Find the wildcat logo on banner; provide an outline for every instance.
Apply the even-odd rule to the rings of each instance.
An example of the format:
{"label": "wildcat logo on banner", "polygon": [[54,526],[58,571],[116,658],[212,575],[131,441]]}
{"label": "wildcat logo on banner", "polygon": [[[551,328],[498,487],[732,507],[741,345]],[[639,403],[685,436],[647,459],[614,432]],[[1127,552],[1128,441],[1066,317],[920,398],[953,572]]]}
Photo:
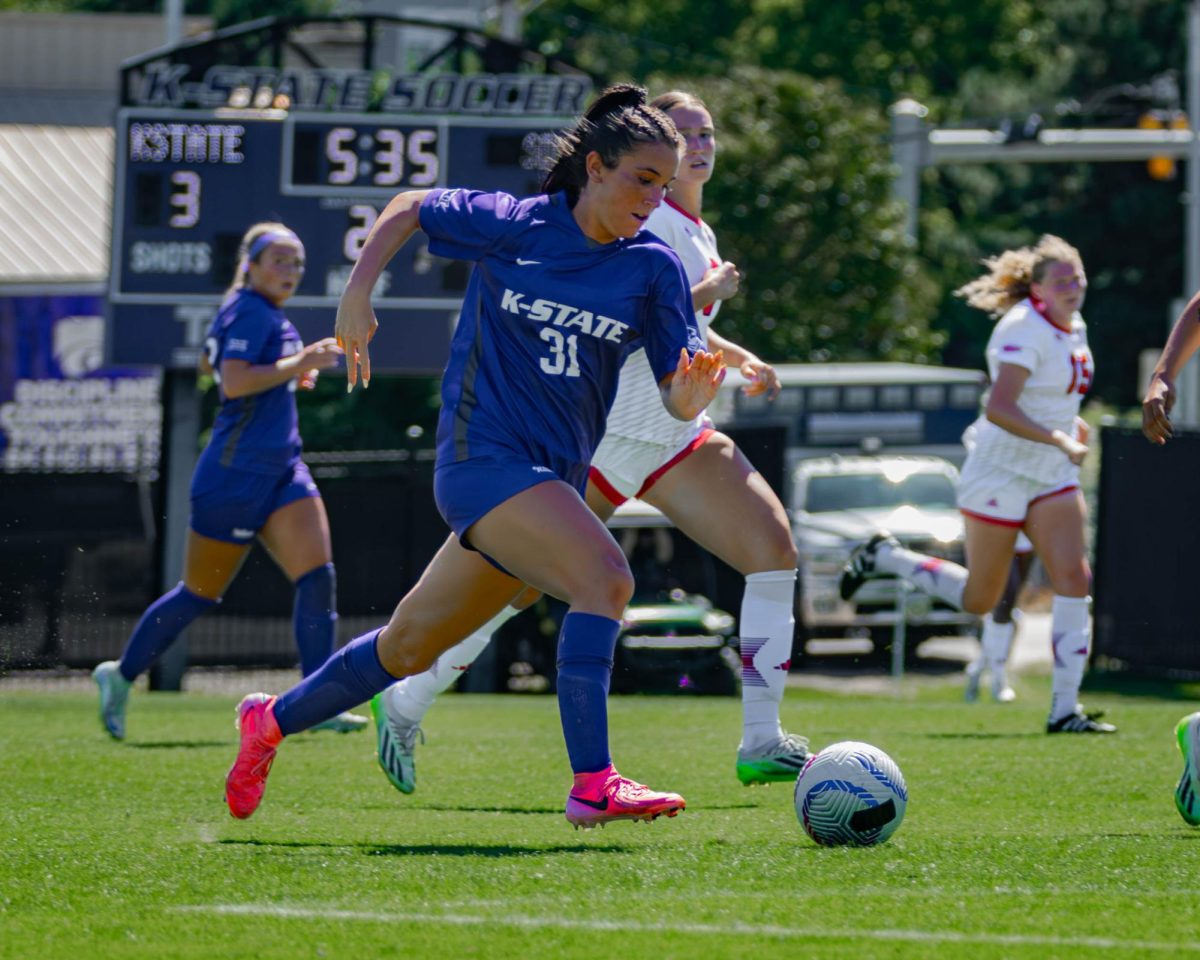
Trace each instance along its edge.
{"label": "wildcat logo on banner", "polygon": [[0,472],[56,472],[157,473],[162,419],[160,373],[155,369],[102,367],[104,332],[103,305],[100,296],[32,296],[0,298]]}

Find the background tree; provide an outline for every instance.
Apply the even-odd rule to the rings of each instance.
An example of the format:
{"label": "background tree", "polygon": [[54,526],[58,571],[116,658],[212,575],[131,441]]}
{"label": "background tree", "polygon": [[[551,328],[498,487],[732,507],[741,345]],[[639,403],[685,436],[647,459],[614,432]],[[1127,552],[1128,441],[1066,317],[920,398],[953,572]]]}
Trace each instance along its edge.
{"label": "background tree", "polygon": [[890,198],[893,173],[886,150],[879,147],[887,128],[878,112],[852,101],[835,82],[821,83],[794,73],[735,67],[727,76],[700,79],[652,77],[651,90],[686,87],[703,97],[714,114],[719,144],[718,171],[706,189],[705,216],[718,232],[723,255],[738,263],[746,277],[741,294],[722,307],[720,329],[769,358],[811,361],[884,358],[924,362],[935,356],[941,339],[927,328],[936,291],[902,233],[903,210]]}
{"label": "background tree", "polygon": [[[969,5],[950,0],[874,0],[853,4],[816,4],[806,0],[756,0],[734,5],[711,0],[628,0],[620,5],[593,0],[546,3],[529,17],[529,37],[610,81],[669,73],[678,85],[702,87],[750,64],[792,75],[809,91],[832,89],[849,101],[853,128],[807,144],[804,109],[778,111],[780,102],[765,96],[756,139],[768,152],[782,142],[804,157],[777,157],[781,169],[857,167],[874,173],[891,163],[885,111],[898,98],[911,95],[927,105],[931,124],[995,127],[1040,113],[1047,124],[1132,126],[1147,101],[1105,96],[1125,83],[1137,87],[1184,63],[1185,0],[985,0]],[[724,248],[748,269],[748,294],[741,305],[729,304],[729,319],[741,325],[782,323],[767,298],[762,267],[791,303],[811,298],[822,304],[825,320],[815,328],[767,335],[771,356],[790,359],[845,358],[871,352],[882,359],[924,345],[929,360],[978,367],[992,321],[953,298],[952,291],[979,271],[979,259],[1053,231],[1081,247],[1093,285],[1086,310],[1099,369],[1096,392],[1121,405],[1135,403],[1137,352],[1161,344],[1172,300],[1182,292],[1183,214],[1179,181],[1152,181],[1141,163],[960,166],[924,172],[918,258],[900,257],[905,283],[866,282],[846,269],[846,251],[894,250],[878,219],[844,224],[852,235],[818,237],[832,225],[815,219],[804,195],[786,209],[760,214],[750,193],[772,173],[752,148],[742,149],[736,112],[725,108],[720,85],[709,96],[727,142],[720,173],[708,191]],[[873,311],[852,296],[848,301],[829,296],[839,276],[859,292],[901,288],[901,308],[891,312],[893,327],[856,342],[840,336],[870,315],[877,324],[889,315],[886,294]],[[813,312],[793,313],[795,327],[811,324]],[[875,195],[886,221],[891,203],[884,192]],[[732,89],[733,101],[753,100],[748,90]],[[771,181],[783,196],[789,184]]]}

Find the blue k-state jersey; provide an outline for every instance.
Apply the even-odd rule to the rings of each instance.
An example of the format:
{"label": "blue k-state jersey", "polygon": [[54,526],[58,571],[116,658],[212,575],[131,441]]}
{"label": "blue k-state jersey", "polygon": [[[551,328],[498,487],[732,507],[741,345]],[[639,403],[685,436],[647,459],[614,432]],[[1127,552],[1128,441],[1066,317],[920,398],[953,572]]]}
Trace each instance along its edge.
{"label": "blue k-state jersey", "polygon": [[[300,457],[301,446],[295,399],[296,379],[265,391],[233,399],[228,398],[221,388],[221,403],[203,459],[225,467],[267,473],[279,472]],[[254,365],[271,364],[302,349],[301,337],[280,308],[252,289],[242,288],[231,294],[221,306],[208,332],[205,343],[207,357],[220,385],[220,364],[225,359],[244,360]]]}
{"label": "blue k-state jersey", "polygon": [[459,462],[481,456],[520,456],[546,466],[565,478],[586,468],[601,437],[625,356],[643,346],[657,381],[676,369],[681,347],[692,353],[704,347],[696,327],[689,288],[677,255],[648,233],[600,245],[585,236],[572,216],[565,193],[519,200],[506,194],[450,189],[431,191],[420,206],[420,223],[434,255],[475,261],[442,383],[443,406],[438,427],[438,463]]}

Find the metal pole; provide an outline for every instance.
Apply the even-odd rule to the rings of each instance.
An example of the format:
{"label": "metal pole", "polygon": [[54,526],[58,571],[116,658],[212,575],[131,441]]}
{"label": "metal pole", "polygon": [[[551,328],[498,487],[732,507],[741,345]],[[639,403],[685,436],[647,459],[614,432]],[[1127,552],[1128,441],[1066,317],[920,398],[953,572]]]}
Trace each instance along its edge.
{"label": "metal pole", "polygon": [[[162,564],[161,591],[171,590],[182,579],[184,554],[188,527],[190,480],[198,458],[197,440],[200,432],[201,406],[194,371],[168,371],[164,379],[164,412],[163,481],[166,485],[166,514],[161,536]],[[180,691],[188,664],[188,640],[183,634],[168,648],[151,667],[149,677],[150,690]]]}
{"label": "metal pole", "polygon": [[182,40],[183,0],[165,0],[164,6],[166,45],[173,46],[177,44]]}
{"label": "metal pole", "polygon": [[[1188,7],[1188,27],[1187,112],[1191,136],[1186,163],[1186,229],[1184,303],[1200,288],[1200,136],[1198,132],[1200,128],[1200,0],[1192,0]],[[1200,381],[1197,364],[1191,362],[1179,375],[1178,398],[1174,413],[1175,420],[1184,426],[1200,423]],[[1172,324],[1175,318],[1171,317],[1168,322]]]}
{"label": "metal pole", "polygon": [[890,107],[892,152],[893,161],[898,169],[893,188],[894,197],[905,205],[905,235],[912,242],[916,242],[920,187],[920,170],[926,159],[928,136],[923,119],[927,114],[927,109],[915,100],[906,98],[897,102]]}
{"label": "metal pole", "polygon": [[891,658],[891,674],[896,686],[897,695],[901,692],[901,682],[903,677],[906,652],[906,634],[908,601],[913,588],[912,584],[902,578],[897,578],[896,605],[896,620],[894,625]]}

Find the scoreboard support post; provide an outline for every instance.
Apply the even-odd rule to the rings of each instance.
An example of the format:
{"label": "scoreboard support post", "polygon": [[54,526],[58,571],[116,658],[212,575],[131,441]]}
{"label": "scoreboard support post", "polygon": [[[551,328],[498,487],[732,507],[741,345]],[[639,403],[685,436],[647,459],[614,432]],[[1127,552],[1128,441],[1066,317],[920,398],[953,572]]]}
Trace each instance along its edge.
{"label": "scoreboard support post", "polygon": [[[165,378],[163,432],[165,519],[159,540],[161,577],[158,586],[162,592],[172,589],[182,578],[189,513],[189,495],[190,479],[198,459],[198,442],[201,426],[201,407],[195,371],[168,371]],[[187,636],[185,631],[152,666],[149,675],[150,690],[180,691],[188,662]]]}

